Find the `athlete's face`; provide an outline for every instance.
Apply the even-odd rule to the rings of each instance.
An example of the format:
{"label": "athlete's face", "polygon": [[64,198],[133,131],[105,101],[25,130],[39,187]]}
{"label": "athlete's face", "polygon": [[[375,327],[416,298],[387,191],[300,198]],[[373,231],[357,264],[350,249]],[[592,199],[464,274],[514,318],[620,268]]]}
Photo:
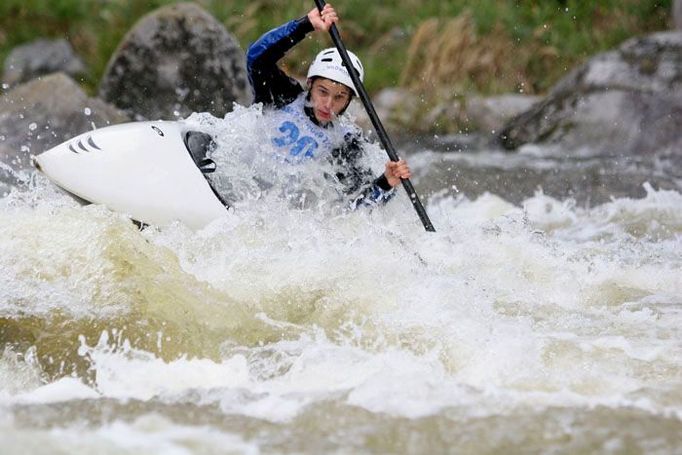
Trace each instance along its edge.
{"label": "athlete's face", "polygon": [[329,122],[336,116],[346,108],[351,98],[351,91],[347,86],[329,79],[321,78],[316,78],[312,83],[310,89],[312,106],[316,119],[321,123],[325,123]]}

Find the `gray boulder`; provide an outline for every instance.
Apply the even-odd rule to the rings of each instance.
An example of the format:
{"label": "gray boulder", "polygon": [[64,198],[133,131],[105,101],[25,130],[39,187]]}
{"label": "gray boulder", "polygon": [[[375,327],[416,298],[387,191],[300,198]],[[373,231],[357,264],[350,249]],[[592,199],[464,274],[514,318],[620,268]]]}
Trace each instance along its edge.
{"label": "gray boulder", "polygon": [[464,114],[474,129],[482,132],[495,134],[501,130],[508,121],[520,114],[527,111],[535,104],[541,100],[541,97],[517,94],[507,94],[503,95],[486,97],[481,97],[475,96],[467,99],[464,108]]}
{"label": "gray boulder", "polygon": [[[422,97],[403,88],[388,88],[380,91],[373,98],[373,104],[378,115],[386,129],[393,134],[404,136],[416,133],[448,133],[470,131],[483,133],[475,138],[477,142],[484,135],[492,136],[501,130],[508,121],[517,115],[528,110],[531,106],[540,101],[541,97],[515,94],[510,94],[488,97],[472,96],[465,99],[447,100],[432,106]],[[349,111],[355,118],[357,124],[365,130],[373,129],[361,103],[358,101],[351,104]]]}
{"label": "gray boulder", "polygon": [[507,124],[499,136],[504,148],[513,149],[527,143],[561,144],[563,148],[575,149],[586,147],[599,152],[625,154],[646,153],[669,150],[682,153],[682,42],[682,32],[666,32],[628,40],[616,50],[600,54],[572,72],[557,84],[545,99]]}
{"label": "gray boulder", "polygon": [[71,76],[76,77],[85,73],[86,67],[74,51],[69,42],[64,39],[51,40],[41,39],[14,48],[4,62],[3,83],[10,86],[31,80],[39,76],[57,72],[63,72]]}
{"label": "gray boulder", "polygon": [[76,135],[94,128],[125,122],[130,120],[123,112],[96,98],[89,98],[83,90],[70,78],[62,73],[57,73],[17,86],[0,98],[0,161],[18,170],[30,166],[30,155],[36,155]]}
{"label": "gray boulder", "polygon": [[194,3],[180,3],[159,9],[142,18],[126,36],[110,60],[99,88],[100,97],[112,103],[138,119],[175,119],[185,117],[194,112],[208,112],[220,118],[232,109],[232,103],[250,104],[252,97],[246,71],[244,53],[235,39],[216,19]]}

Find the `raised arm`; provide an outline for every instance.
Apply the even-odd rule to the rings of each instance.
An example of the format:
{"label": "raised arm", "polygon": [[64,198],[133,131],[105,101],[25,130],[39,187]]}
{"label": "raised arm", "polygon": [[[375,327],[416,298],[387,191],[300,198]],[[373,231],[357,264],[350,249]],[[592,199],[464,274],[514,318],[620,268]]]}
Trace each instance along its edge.
{"label": "raised arm", "polygon": [[277,62],[309,33],[313,31],[327,31],[332,24],[338,22],[338,15],[331,5],[327,4],[321,12],[314,8],[305,16],[288,22],[266,33],[250,46],[247,51],[247,69],[249,78],[254,91],[254,101],[269,105],[280,107],[294,100],[303,90],[299,83],[288,75],[278,67]]}
{"label": "raised arm", "polygon": [[314,30],[307,15],[299,19],[293,20],[266,33],[249,47],[247,51],[247,69],[249,78],[254,91],[254,101],[273,106],[280,107],[294,100],[303,90],[299,83],[288,75],[277,66],[277,62],[292,48],[302,40],[306,34]]}

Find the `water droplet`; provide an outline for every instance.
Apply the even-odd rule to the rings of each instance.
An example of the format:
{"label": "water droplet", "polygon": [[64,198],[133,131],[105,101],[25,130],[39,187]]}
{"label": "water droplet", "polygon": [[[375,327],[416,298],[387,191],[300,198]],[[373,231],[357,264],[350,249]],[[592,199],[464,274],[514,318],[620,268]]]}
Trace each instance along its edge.
{"label": "water droplet", "polygon": [[90,116],[92,113],[91,109],[89,107],[85,107],[83,112],[86,116]]}
{"label": "water droplet", "polygon": [[30,131],[34,131],[36,130],[38,126],[37,123],[33,122],[29,124],[29,129]]}
{"label": "water droplet", "polygon": [[2,89],[5,90],[9,89],[9,84],[3,83],[2,85]]}

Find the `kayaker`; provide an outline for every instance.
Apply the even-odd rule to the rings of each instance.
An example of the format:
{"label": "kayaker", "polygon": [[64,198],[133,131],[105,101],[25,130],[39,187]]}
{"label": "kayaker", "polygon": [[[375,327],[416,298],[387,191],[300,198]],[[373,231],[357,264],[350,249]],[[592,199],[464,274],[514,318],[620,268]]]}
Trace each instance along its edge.
{"label": "kayaker", "polygon": [[[344,194],[349,198],[351,206],[372,205],[389,200],[394,195],[394,187],[400,183],[401,179],[410,177],[410,168],[404,160],[386,162],[384,174],[377,176],[362,162],[365,141],[359,128],[349,122],[341,122],[340,118],[348,107],[354,96],[358,94],[337,49],[331,48],[321,51],[309,67],[305,87],[278,67],[277,62],[309,33],[314,31],[327,32],[332,25],[340,20],[331,4],[326,4],[321,13],[316,7],[301,18],[292,20],[266,33],[249,47],[247,53],[247,70],[254,92],[254,103],[263,103],[264,109],[273,108],[274,121],[271,133],[273,146],[280,151],[284,161],[294,164],[309,159],[328,159],[334,171],[324,174],[327,178],[338,182]],[[360,80],[365,76],[362,64],[354,53],[348,53]]]}

